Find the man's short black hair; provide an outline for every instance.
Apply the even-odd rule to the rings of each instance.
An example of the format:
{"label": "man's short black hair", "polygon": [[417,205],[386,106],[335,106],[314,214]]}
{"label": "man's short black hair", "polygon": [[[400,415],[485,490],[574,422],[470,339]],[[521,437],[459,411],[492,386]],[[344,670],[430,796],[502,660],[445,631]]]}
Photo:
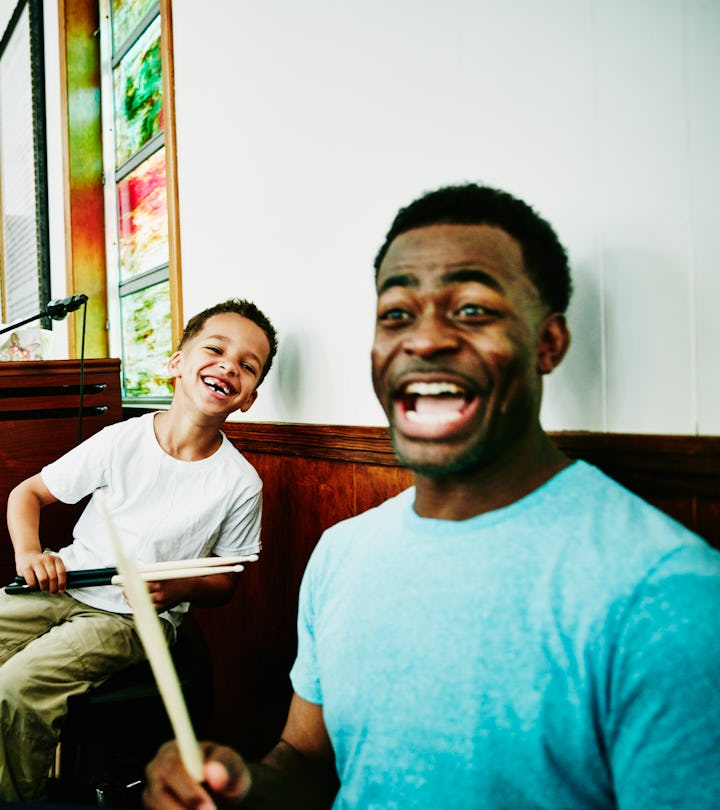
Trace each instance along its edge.
{"label": "man's short black hair", "polygon": [[528,204],[506,192],[492,187],[473,184],[463,184],[443,187],[423,195],[398,212],[374,263],[376,276],[392,241],[400,234],[414,229],[436,224],[485,224],[501,228],[518,242],[521,248],[526,272],[535,285],[543,301],[555,312],[565,312],[568,306],[572,289],[567,254],[551,225],[534,211]]}
{"label": "man's short black hair", "polygon": [[278,347],[278,343],[276,331],[272,324],[265,314],[253,303],[244,299],[233,298],[210,307],[192,317],[187,323],[178,346],[178,350],[182,348],[185,343],[201,331],[206,321],[214,315],[229,313],[234,313],[246,318],[261,328],[267,336],[270,347],[270,352],[262,370],[257,386],[263,381],[269,371]]}

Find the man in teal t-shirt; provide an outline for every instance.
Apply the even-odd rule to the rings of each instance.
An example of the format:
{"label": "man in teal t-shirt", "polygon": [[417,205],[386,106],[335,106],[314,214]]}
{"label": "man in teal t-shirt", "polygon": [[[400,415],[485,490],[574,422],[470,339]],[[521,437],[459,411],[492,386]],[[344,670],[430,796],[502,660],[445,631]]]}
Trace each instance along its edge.
{"label": "man in teal t-shirt", "polygon": [[[497,810],[630,810],[720,807],[720,553],[583,461],[572,463],[551,442],[539,422],[543,378],[562,361],[570,342],[565,316],[571,288],[566,254],[552,228],[525,203],[497,189],[468,185],[431,191],[399,212],[376,259],[377,314],[372,363],[374,389],[389,419],[395,454],[414,474],[414,488],[325,532],[310,561],[301,587],[297,657],[291,675],[295,693],[281,741],[260,764],[247,764],[231,749],[207,746],[206,782],[217,795],[253,807],[451,810],[462,808]],[[147,806],[160,808],[170,798],[189,807],[210,797],[182,771],[175,746],[167,746],[148,769]]]}

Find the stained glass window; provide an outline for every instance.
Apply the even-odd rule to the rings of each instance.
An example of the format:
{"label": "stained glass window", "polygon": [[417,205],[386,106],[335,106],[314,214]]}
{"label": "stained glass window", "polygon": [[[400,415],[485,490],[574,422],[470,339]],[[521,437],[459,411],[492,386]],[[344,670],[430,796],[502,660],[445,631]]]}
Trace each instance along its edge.
{"label": "stained glass window", "polygon": [[154,137],[163,130],[162,75],[160,44],[160,20],[159,15],[120,60],[113,71],[113,89],[115,105],[115,135],[117,164],[121,165]]}
{"label": "stained glass window", "polygon": [[157,0],[113,0],[112,7],[112,35],[113,48],[116,53],[132,32],[157,3]]}
{"label": "stained glass window", "polygon": [[119,265],[121,282],[168,263],[168,242],[165,155],[164,149],[160,149],[117,183],[118,195],[119,241]]}
{"label": "stained glass window", "polygon": [[169,299],[169,282],[165,281],[122,297],[121,302],[123,333],[123,384],[126,398],[163,397],[171,395],[172,391],[167,374],[168,348],[171,341],[171,321]]}
{"label": "stained glass window", "polygon": [[111,331],[111,343],[117,346],[122,359],[123,396],[125,400],[144,400],[170,397],[172,392],[167,379],[166,365],[172,351],[172,332],[169,266],[169,247],[162,48],[161,6],[158,0],[100,0],[105,4],[104,19],[109,21],[110,29],[103,38],[107,51],[105,91],[113,96],[106,115],[106,136],[112,139],[112,148],[105,149],[106,175],[114,179],[107,192],[116,213],[115,236],[109,249],[109,276],[117,286],[119,328]]}

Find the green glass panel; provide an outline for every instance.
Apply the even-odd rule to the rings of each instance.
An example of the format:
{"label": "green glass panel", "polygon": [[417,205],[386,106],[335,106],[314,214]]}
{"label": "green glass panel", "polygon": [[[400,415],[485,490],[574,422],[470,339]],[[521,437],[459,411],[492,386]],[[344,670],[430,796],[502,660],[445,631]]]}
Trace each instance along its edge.
{"label": "green glass panel", "polygon": [[167,364],[172,352],[172,341],[169,290],[169,282],[165,281],[121,298],[121,312],[123,352],[123,388],[125,397],[171,397],[172,391],[167,372]]}
{"label": "green glass panel", "polygon": [[160,20],[159,15],[113,70],[116,142],[116,164],[120,166],[154,136],[163,131],[164,127],[160,41]]}
{"label": "green glass panel", "polygon": [[123,282],[139,274],[169,263],[165,149],[161,148],[117,184],[120,277]]}
{"label": "green glass panel", "polygon": [[158,0],[113,0],[112,11],[113,53],[117,52],[128,36],[157,1]]}

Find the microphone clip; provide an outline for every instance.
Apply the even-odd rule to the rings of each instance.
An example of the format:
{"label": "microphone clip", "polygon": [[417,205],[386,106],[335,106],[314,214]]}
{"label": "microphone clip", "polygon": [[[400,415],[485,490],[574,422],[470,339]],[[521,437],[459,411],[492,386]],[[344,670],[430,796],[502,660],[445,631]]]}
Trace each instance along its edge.
{"label": "microphone clip", "polygon": [[65,318],[67,314],[76,310],[88,301],[87,295],[83,294],[76,294],[64,299],[56,299],[49,301],[46,307],[45,314],[54,320],[61,320]]}

